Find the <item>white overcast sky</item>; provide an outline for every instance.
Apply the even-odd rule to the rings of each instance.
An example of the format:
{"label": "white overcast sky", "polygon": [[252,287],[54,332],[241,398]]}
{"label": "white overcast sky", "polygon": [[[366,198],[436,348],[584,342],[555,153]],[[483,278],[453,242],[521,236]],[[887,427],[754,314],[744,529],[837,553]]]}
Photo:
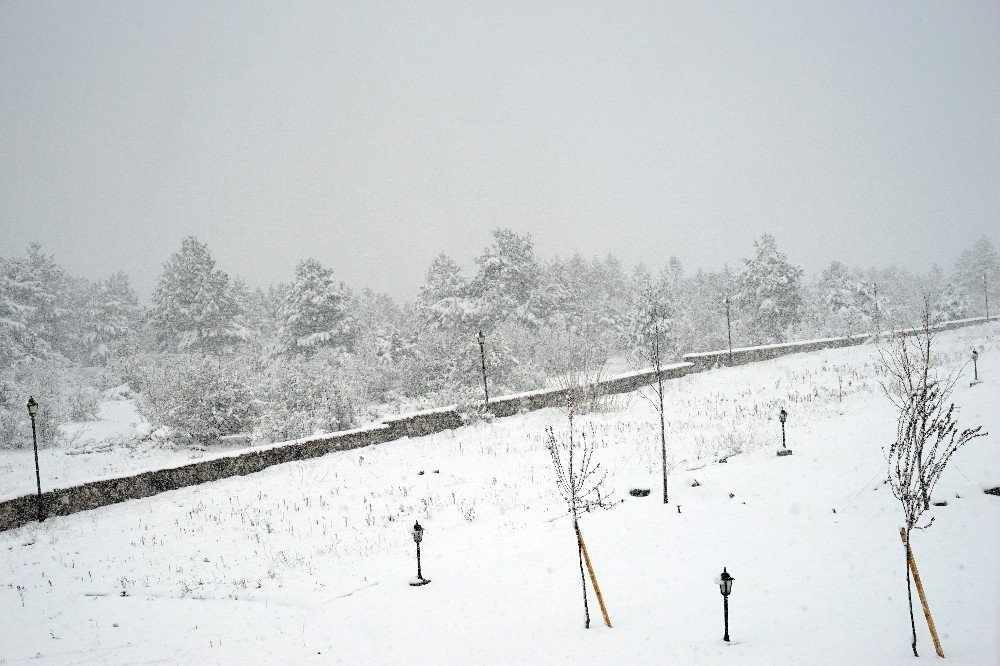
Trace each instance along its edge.
{"label": "white overcast sky", "polygon": [[1000,247],[1000,2],[758,2],[454,3],[56,2],[0,0],[0,256],[17,255],[36,240],[68,270],[94,279],[124,269],[145,296],[183,235],[195,234],[208,243],[221,268],[256,285],[289,280],[298,260],[314,256],[352,285],[412,298],[434,254],[443,250],[468,267],[499,225],[532,234],[540,256],[614,253],[627,264],[658,266],[676,254],[688,271],[736,263],[751,252],[753,238],[770,230],[792,260],[815,272],[835,258],[866,266],[893,263],[922,271],[936,261],[949,270],[960,251],[984,234]]}

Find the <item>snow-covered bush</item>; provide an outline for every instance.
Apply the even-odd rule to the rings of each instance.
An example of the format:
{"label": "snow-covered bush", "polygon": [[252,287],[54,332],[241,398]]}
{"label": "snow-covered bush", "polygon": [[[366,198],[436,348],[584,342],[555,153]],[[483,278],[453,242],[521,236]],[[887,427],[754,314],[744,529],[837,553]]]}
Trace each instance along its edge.
{"label": "snow-covered bush", "polygon": [[100,395],[93,385],[94,378],[88,373],[61,361],[40,361],[34,360],[21,362],[0,372],[0,448],[23,448],[32,446],[31,423],[25,406],[30,396],[41,406],[36,421],[39,447],[57,446],[61,439],[60,426],[71,421],[79,421],[95,418]]}
{"label": "snow-covered bush", "polygon": [[140,413],[153,424],[170,426],[179,436],[204,444],[215,444],[225,436],[252,432],[259,420],[259,405],[256,399],[251,380],[256,370],[246,359],[234,356],[219,358],[203,354],[178,354],[161,354],[162,364],[145,368],[145,374],[140,380],[142,394],[138,404]]}
{"label": "snow-covered bush", "polygon": [[284,441],[314,434],[319,431],[331,432],[350,428],[355,425],[355,405],[357,401],[343,381],[343,371],[335,354],[322,350],[310,359],[280,359],[272,363],[266,370],[260,390],[261,400],[261,415],[258,436],[267,442]]}

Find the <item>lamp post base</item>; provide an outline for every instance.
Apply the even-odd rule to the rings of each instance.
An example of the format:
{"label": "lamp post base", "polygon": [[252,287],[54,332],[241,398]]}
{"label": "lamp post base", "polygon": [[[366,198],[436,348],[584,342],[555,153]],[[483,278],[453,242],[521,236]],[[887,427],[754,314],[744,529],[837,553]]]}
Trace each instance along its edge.
{"label": "lamp post base", "polygon": [[793,451],[790,449],[781,449],[777,451],[777,456],[780,457],[789,456],[793,454]]}
{"label": "lamp post base", "polygon": [[430,579],[416,578],[410,581],[409,584],[411,586],[422,586],[430,583],[431,581]]}

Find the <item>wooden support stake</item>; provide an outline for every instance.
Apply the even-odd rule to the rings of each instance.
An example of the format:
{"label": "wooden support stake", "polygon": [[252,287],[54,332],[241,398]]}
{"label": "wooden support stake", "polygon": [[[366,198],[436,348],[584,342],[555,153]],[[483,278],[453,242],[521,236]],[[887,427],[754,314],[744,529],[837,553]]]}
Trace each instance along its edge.
{"label": "wooden support stake", "polygon": [[576,529],[578,540],[582,550],[587,568],[597,597],[601,608],[606,626],[611,628],[612,626],[596,577],[595,573],[590,560],[579,526],[577,524]]}
{"label": "wooden support stake", "polygon": [[[923,588],[912,551],[912,547],[907,547],[908,561],[923,609],[926,621],[933,639],[934,644],[938,657],[945,658],[940,642]],[[900,528],[900,535],[904,545],[907,545],[906,533],[904,528]]]}

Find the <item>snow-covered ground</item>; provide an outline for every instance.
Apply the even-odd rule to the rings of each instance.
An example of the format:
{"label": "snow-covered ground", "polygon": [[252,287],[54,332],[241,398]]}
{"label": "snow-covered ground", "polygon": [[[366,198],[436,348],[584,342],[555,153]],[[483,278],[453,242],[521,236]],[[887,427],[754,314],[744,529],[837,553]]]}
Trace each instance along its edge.
{"label": "snow-covered ground", "polygon": [[[544,442],[544,426],[565,429],[565,415],[554,409],[297,463],[32,525],[0,534],[1,656],[9,661],[78,662],[284,663],[306,661],[356,663],[911,663],[900,507],[885,484],[884,446],[895,436],[895,415],[875,384],[873,347],[863,346],[798,355],[688,376],[668,383],[668,445],[671,450],[671,504],[659,502],[657,414],[641,395],[616,396],[618,410],[576,419],[600,440],[597,453],[622,504],[584,517],[581,525],[615,628],[604,628],[592,596],[593,629],[582,629],[580,578],[571,523],[562,515]],[[959,383],[954,395],[962,425],[983,425],[990,433],[956,454],[935,495],[948,505],[933,508],[934,525],[914,536],[914,549],[949,664],[1000,664],[1000,499],[982,491],[1000,484],[1000,389],[1000,328],[996,324],[940,334],[939,343],[945,362],[957,368],[977,345],[983,384]],[[724,565],[735,578],[730,607],[731,644],[722,642],[722,600],[714,580]],[[423,572],[433,583],[411,589],[416,557],[408,531],[417,517],[427,530],[422,546]],[[789,457],[774,456],[781,439],[776,412],[787,408]],[[936,658],[920,611],[916,611],[922,657]],[[647,498],[627,497],[636,484],[653,489]]]}

